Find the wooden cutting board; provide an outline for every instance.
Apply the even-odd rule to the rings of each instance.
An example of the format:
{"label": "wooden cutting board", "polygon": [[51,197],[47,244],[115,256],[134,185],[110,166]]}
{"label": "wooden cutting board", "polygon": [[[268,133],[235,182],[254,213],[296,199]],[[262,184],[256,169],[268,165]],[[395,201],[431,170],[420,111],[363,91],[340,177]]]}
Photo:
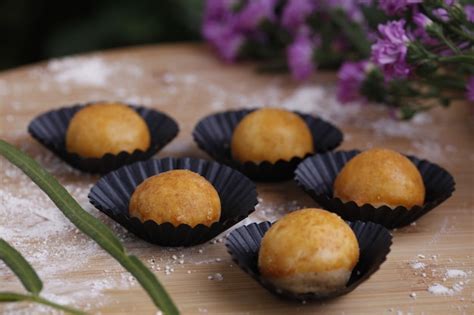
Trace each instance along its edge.
{"label": "wooden cutting board", "polygon": [[[473,314],[473,290],[472,271],[474,267],[473,191],[474,133],[471,104],[456,102],[448,109],[437,109],[408,123],[393,121],[385,109],[374,105],[341,105],[334,101],[334,86],[337,78],[334,73],[318,73],[311,82],[297,84],[284,74],[257,74],[252,64],[227,65],[222,63],[204,45],[163,45],[121,49],[42,63],[0,73],[0,137],[21,147],[56,175],[79,200],[86,209],[114,228],[129,251],[137,255],[155,272],[184,314]],[[382,146],[413,154],[440,164],[452,173],[456,181],[456,191],[450,199],[412,225],[395,231],[391,253],[379,271],[349,295],[323,303],[295,303],[275,298],[232,263],[221,240],[187,249],[166,249],[149,244],[129,234],[88,204],[87,197],[88,189],[99,178],[74,171],[27,135],[27,124],[38,114],[56,107],[93,100],[123,100],[160,109],[174,117],[180,125],[180,135],[155,157],[188,156],[208,158],[192,141],[191,131],[198,120],[208,114],[226,109],[267,105],[281,105],[322,116],[339,126],[346,133],[342,149]],[[116,262],[68,224],[42,193],[5,160],[0,159],[0,236],[15,245],[37,269],[45,284],[45,295],[53,300],[75,306],[93,313],[114,314],[155,314],[156,310],[145,293]],[[261,203],[248,221],[273,220],[292,209],[317,205],[292,182],[257,185]],[[50,313],[51,310],[24,303],[14,304],[0,304],[0,312],[11,314],[28,313]],[[18,281],[4,265],[0,263],[0,290],[23,290]],[[432,294],[427,289],[438,283],[448,289],[447,295]],[[451,278],[456,272],[460,269],[462,278]]]}

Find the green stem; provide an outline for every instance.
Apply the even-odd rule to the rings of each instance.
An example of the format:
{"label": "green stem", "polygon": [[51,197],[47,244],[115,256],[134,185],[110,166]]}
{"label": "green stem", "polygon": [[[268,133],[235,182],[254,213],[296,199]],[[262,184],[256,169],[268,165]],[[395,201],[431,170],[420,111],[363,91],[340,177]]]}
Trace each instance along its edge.
{"label": "green stem", "polygon": [[259,73],[284,73],[288,72],[288,66],[286,62],[287,61],[278,60],[274,60],[276,61],[272,61],[261,64],[257,66],[256,71]]}
{"label": "green stem", "polygon": [[466,39],[472,41],[470,42],[474,42],[474,36],[467,32],[461,30],[453,26],[449,25],[449,29],[460,36],[464,37]]}
{"label": "green stem", "polygon": [[[423,13],[427,15],[430,19],[444,26],[444,27],[448,27],[450,30],[463,37],[471,41],[472,42],[474,42],[474,36],[465,32],[450,24],[438,18],[433,14],[432,13],[431,9],[424,4],[422,4],[423,9]],[[446,8],[444,9],[450,9],[448,8],[444,7]]]}
{"label": "green stem", "polygon": [[0,302],[5,301],[27,301],[36,303],[48,306],[65,312],[70,314],[77,315],[85,315],[88,313],[67,306],[61,305],[46,299],[38,295],[33,295],[22,294],[11,292],[0,292]]}
{"label": "green stem", "polygon": [[451,49],[454,53],[459,54],[461,53],[459,49],[457,48],[453,42],[446,37],[442,31],[438,32],[436,32],[437,36]]}
{"label": "green stem", "polygon": [[34,302],[52,307],[74,315],[84,315],[88,313],[66,306],[62,305],[61,305],[43,298],[39,296],[36,296],[32,295],[30,301]]}
{"label": "green stem", "polygon": [[421,99],[429,99],[434,98],[439,96],[439,94],[430,93],[422,94],[420,93],[419,95],[415,96],[414,96],[411,98],[418,99],[416,98]]}
{"label": "green stem", "polygon": [[22,283],[27,291],[33,294],[39,294],[43,288],[43,284],[36,272],[26,259],[13,247],[0,237],[0,259],[9,267]]}
{"label": "green stem", "polygon": [[447,78],[439,77],[434,76],[423,81],[428,85],[436,86],[442,88],[449,88],[458,90],[463,91],[465,90],[465,82],[462,80],[451,79]]}
{"label": "green stem", "polygon": [[469,63],[474,64],[474,55],[458,55],[456,56],[451,56],[439,57],[436,59],[440,62],[453,63]]}
{"label": "green stem", "polygon": [[365,34],[361,29],[360,26],[355,23],[352,23],[345,12],[340,9],[338,10],[329,10],[329,13],[333,22],[337,24],[346,37],[350,40],[350,42],[355,48],[361,56],[366,57],[370,55],[370,44]]}
{"label": "green stem", "polygon": [[417,105],[419,106],[414,106],[414,108],[417,113],[430,110],[431,109],[436,107],[436,105]]}
{"label": "green stem", "polygon": [[101,247],[113,257],[126,269],[132,274],[147,292],[155,304],[166,314],[172,315],[179,314],[179,311],[165,290],[156,277],[139,259],[134,256],[127,255],[121,243],[108,226],[104,224],[82,208],[78,203],[58,181],[35,161],[12,145],[0,139],[0,155],[2,155],[19,168],[35,183],[46,193],[62,213],[80,230],[91,238]]}

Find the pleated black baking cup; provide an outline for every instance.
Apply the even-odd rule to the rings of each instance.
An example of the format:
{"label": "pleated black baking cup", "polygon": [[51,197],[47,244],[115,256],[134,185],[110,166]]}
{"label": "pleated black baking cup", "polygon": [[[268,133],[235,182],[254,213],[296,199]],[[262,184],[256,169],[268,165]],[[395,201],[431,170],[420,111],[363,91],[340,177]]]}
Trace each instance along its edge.
{"label": "pleated black baking cup", "polygon": [[[290,161],[280,160],[275,163],[264,161],[258,164],[251,162],[241,163],[232,159],[230,145],[233,132],[238,123],[248,114],[256,109],[244,109],[218,113],[205,117],[198,122],[194,129],[193,134],[194,139],[198,146],[216,160],[232,167],[242,172],[254,180],[263,181],[278,181],[291,179],[296,166],[305,158],[297,157],[293,157]],[[343,134],[338,128],[322,119],[314,117],[310,115],[294,112],[303,118],[310,130],[313,138],[314,146],[316,153],[322,153],[334,149],[339,146],[343,139]]]}
{"label": "pleated black baking cup", "polygon": [[320,205],[325,209],[336,213],[345,219],[353,221],[358,220],[375,222],[381,224],[390,229],[404,226],[413,222],[443,202],[450,197],[455,189],[455,182],[451,174],[438,165],[422,159],[412,156],[407,156],[414,164],[418,169],[423,179],[426,192],[424,206],[415,206],[409,209],[405,207],[400,206],[393,208],[386,206],[375,207],[369,204],[358,206],[354,201],[344,202],[338,198],[333,197],[333,184],[337,176],[345,164],[356,155],[360,153],[357,149],[350,151],[345,151],[331,152],[307,158],[298,167],[295,172],[295,181]]}
{"label": "pleated black baking cup", "polygon": [[348,223],[356,235],[359,245],[360,250],[359,261],[352,271],[351,276],[345,287],[330,293],[322,294],[313,292],[305,293],[295,293],[278,287],[261,275],[258,266],[258,255],[262,238],[273,223],[267,222],[255,223],[241,227],[231,232],[226,239],[226,247],[233,260],[247,273],[261,285],[272,293],[283,298],[302,301],[323,300],[334,298],[349,293],[366,280],[375,272],[379,269],[380,265],[385,261],[390,249],[392,242],[392,237],[389,231],[381,225],[371,222],[356,221]]}
{"label": "pleated black baking cup", "polygon": [[[122,167],[102,177],[91,190],[88,197],[91,203],[97,208],[122,225],[129,231],[148,242],[164,246],[191,246],[206,242],[245,218],[254,211],[257,203],[257,194],[255,184],[241,173],[229,167],[215,162],[192,158],[163,158],[165,159],[143,161]],[[158,224],[150,220],[143,223],[138,218],[129,216],[129,201],[137,186],[147,178],[154,175],[174,169],[186,169],[197,173],[206,178],[215,188],[219,195],[221,203],[221,219],[210,226],[200,225],[193,227],[183,224],[176,227],[169,223]]]}
{"label": "pleated black baking cup", "polygon": [[65,142],[67,130],[71,119],[79,110],[91,103],[86,104],[79,104],[50,111],[37,116],[28,126],[28,131],[33,137],[63,160],[72,166],[82,171],[92,173],[99,173],[103,174],[122,166],[137,161],[148,159],[155,154],[167,144],[178,134],[179,130],[177,123],[169,116],[156,110],[139,106],[130,105],[145,121],[149,129],[151,138],[150,146],[146,151],[136,150],[131,153],[123,151],[117,154],[106,153],[102,158],[85,158],[75,153],[71,153],[67,151]]}

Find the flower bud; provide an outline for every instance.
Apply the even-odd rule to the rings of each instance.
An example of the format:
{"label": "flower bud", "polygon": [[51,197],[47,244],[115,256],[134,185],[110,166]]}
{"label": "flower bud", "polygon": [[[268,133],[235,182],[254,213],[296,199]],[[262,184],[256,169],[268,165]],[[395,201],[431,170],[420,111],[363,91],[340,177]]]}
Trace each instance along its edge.
{"label": "flower bud", "polygon": [[422,13],[418,13],[420,12],[413,14],[413,20],[415,24],[421,28],[426,29],[429,25],[433,24],[433,21],[427,17],[427,16]]}

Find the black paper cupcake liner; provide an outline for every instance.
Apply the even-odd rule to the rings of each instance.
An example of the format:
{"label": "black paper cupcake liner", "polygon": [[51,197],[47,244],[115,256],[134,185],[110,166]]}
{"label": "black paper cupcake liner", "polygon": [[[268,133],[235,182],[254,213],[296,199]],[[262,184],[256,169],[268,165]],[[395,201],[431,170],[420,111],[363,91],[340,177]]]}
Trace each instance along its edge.
{"label": "black paper cupcake liner", "polygon": [[344,151],[332,152],[308,158],[303,161],[298,167],[295,172],[295,180],[300,187],[306,192],[320,205],[325,209],[336,213],[346,220],[358,220],[375,222],[383,225],[388,228],[397,228],[410,224],[443,202],[450,197],[455,189],[455,182],[451,174],[438,165],[422,159],[412,156],[407,156],[415,165],[420,172],[424,182],[426,192],[424,206],[415,206],[409,209],[402,206],[391,208],[385,205],[379,207],[375,207],[369,204],[358,206],[354,201],[344,202],[340,199],[333,196],[333,184],[337,176],[345,164],[356,155],[360,153],[357,149],[350,151]]}
{"label": "black paper cupcake liner", "polygon": [[[241,173],[229,167],[210,161],[192,158],[163,158],[165,159],[137,162],[118,169],[102,177],[93,187],[88,196],[91,203],[98,209],[103,212],[137,236],[151,243],[166,246],[190,246],[200,244],[208,241],[245,218],[254,211],[257,203],[257,194],[255,184]],[[221,219],[210,226],[200,225],[193,227],[183,224],[176,227],[169,223],[158,224],[153,221],[149,220],[142,223],[138,218],[129,216],[129,201],[137,186],[147,178],[154,175],[174,169],[186,169],[197,173],[204,177],[214,186],[218,193],[221,201]]]}
{"label": "black paper cupcake liner", "polygon": [[[275,163],[264,161],[258,164],[251,162],[241,163],[232,159],[230,145],[233,132],[238,123],[248,114],[256,109],[244,109],[218,113],[210,115],[201,119],[195,127],[193,133],[194,139],[198,146],[216,160],[232,167],[242,172],[246,175],[255,180],[262,181],[278,181],[292,179],[294,170],[297,166],[304,158],[298,157],[293,157],[290,161],[280,160]],[[328,122],[310,115],[294,112],[304,119],[311,132],[316,153],[322,153],[334,149],[339,146],[343,139],[343,134],[338,128]]]}
{"label": "black paper cupcake liner", "polygon": [[50,111],[37,116],[28,126],[29,134],[47,148],[53,152],[64,161],[74,167],[82,171],[92,173],[106,173],[124,165],[150,158],[172,140],[178,134],[179,130],[177,123],[169,116],[156,110],[139,106],[130,105],[145,121],[149,129],[151,138],[150,146],[146,151],[136,150],[131,153],[123,151],[117,154],[106,153],[102,158],[86,158],[74,153],[67,152],[65,141],[67,131],[70,121],[77,111],[91,103],[86,104],[79,104]]}
{"label": "black paper cupcake liner", "polygon": [[356,221],[357,222],[348,222],[355,234],[359,243],[360,253],[359,261],[352,271],[351,276],[345,287],[328,294],[308,293],[295,293],[278,287],[261,275],[258,266],[258,255],[262,238],[272,224],[269,222],[255,223],[241,227],[231,232],[227,238],[225,243],[228,251],[232,258],[239,266],[243,270],[265,288],[273,294],[283,298],[302,301],[323,300],[334,298],[349,293],[366,280],[379,269],[380,265],[385,261],[390,249],[392,242],[392,237],[388,230],[377,223]]}

